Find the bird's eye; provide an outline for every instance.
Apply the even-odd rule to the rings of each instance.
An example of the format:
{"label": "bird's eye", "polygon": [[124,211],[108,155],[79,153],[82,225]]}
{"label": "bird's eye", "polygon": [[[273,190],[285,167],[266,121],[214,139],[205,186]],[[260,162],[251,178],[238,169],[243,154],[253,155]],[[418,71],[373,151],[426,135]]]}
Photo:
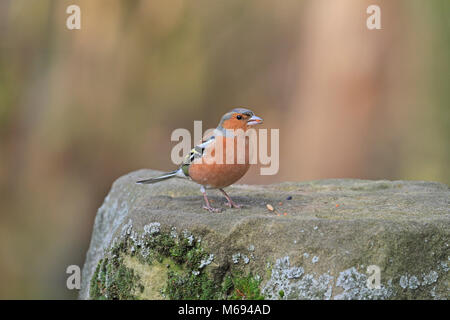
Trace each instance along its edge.
{"label": "bird's eye", "polygon": [[239,121],[240,119],[241,121],[242,117],[241,115],[237,115],[236,117]]}

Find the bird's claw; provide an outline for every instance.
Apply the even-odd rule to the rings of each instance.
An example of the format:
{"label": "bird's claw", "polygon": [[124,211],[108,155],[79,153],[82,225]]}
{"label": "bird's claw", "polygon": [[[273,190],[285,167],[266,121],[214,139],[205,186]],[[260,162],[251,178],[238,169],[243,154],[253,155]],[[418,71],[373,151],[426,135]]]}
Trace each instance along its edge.
{"label": "bird's claw", "polygon": [[203,210],[204,209],[212,213],[219,213],[223,211],[219,208],[215,208],[210,206],[203,206]]}
{"label": "bird's claw", "polygon": [[240,209],[243,208],[243,205],[239,205],[234,203],[233,201],[233,203],[227,202],[226,205],[230,208]]}

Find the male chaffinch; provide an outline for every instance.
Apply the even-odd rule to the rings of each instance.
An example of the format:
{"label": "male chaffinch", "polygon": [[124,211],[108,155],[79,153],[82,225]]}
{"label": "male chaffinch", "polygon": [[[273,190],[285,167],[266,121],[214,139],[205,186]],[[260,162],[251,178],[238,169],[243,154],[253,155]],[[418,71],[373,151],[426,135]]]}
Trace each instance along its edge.
{"label": "male chaffinch", "polygon": [[[249,139],[245,134],[250,127],[264,122],[261,118],[256,116],[252,111],[244,108],[236,108],[222,116],[219,124],[212,134],[204,137],[200,144],[196,145],[185,158],[183,162],[178,169],[158,177],[137,181],[137,183],[150,184],[158,182],[175,177],[185,178],[193,181],[201,185],[200,191],[202,192],[206,205],[202,207],[211,212],[220,212],[220,208],[212,208],[206,194],[206,189],[218,189],[223,193],[227,200],[227,205],[231,208],[240,208],[241,206],[236,204],[223,189],[239,180],[248,170],[250,166],[249,159]],[[245,146],[245,159],[238,158],[239,154],[238,148]],[[218,155],[216,155],[216,147],[222,147],[222,154],[218,150]],[[231,155],[227,158],[227,150],[234,150]],[[244,140],[238,137],[243,134]],[[241,142],[245,140],[245,145]]]}

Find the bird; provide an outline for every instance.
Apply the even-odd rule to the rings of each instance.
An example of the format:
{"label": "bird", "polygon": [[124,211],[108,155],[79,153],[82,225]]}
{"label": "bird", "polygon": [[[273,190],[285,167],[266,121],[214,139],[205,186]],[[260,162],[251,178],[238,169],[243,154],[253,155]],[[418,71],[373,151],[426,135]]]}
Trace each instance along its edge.
{"label": "bird", "polygon": [[[138,181],[135,183],[144,184],[151,184],[156,183],[173,178],[183,178],[194,182],[200,185],[200,190],[203,195],[205,203],[203,208],[210,212],[221,212],[221,209],[212,207],[206,192],[207,189],[218,189],[225,197],[227,201],[227,206],[231,208],[241,208],[242,206],[235,203],[231,198],[223,189],[229,186],[236,182],[246,174],[250,167],[249,154],[249,138],[247,134],[248,130],[254,126],[263,123],[263,119],[255,115],[255,113],[247,108],[240,107],[235,108],[223,115],[217,127],[208,135],[204,136],[200,143],[195,146],[185,157],[178,169],[164,174],[160,176]],[[239,151],[244,151],[237,149],[245,147],[245,159]]]}

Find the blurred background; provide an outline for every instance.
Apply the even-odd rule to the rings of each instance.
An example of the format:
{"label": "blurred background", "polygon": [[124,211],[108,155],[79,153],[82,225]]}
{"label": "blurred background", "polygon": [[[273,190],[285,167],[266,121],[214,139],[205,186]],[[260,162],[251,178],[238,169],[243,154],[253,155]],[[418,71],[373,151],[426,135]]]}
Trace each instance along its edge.
{"label": "blurred background", "polygon": [[[242,183],[263,184],[289,180],[308,180],[328,178],[395,179],[429,180],[450,183],[450,142],[450,0],[359,1],[351,0],[216,1],[202,0],[139,1],[115,0],[0,0],[0,298],[76,298],[77,292],[66,289],[66,266],[74,264],[83,266],[95,215],[113,181],[123,174],[142,168],[173,170],[169,152],[176,143],[170,141],[170,133],[177,128],[193,129],[193,120],[203,120],[203,129],[215,127],[223,113],[235,106],[248,106],[266,120],[263,128],[280,128],[280,172],[273,176],[260,176],[257,166],[243,179]],[[372,4],[380,5],[382,30],[368,30],[366,8]],[[66,8],[73,3],[81,7],[81,30],[68,30]]]}

